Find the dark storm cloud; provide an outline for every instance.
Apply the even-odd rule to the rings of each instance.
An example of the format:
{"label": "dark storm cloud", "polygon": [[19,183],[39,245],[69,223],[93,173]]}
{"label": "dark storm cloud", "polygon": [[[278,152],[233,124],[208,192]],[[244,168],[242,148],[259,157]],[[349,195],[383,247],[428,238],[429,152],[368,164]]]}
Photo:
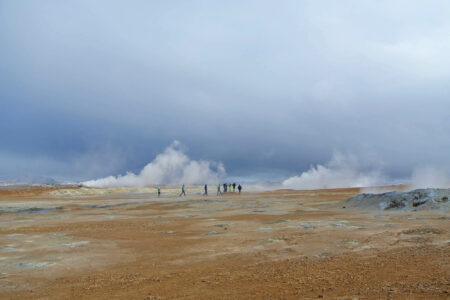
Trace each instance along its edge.
{"label": "dark storm cloud", "polygon": [[357,156],[362,161],[373,161],[393,178],[409,176],[416,166],[436,165],[450,167],[450,125],[449,121],[450,43],[448,37],[450,30],[450,5],[446,0],[427,3],[420,1],[258,1],[213,3],[209,1],[154,2],[148,1],[38,1],[0,1],[0,92],[1,110],[0,177],[16,177],[25,174],[80,180],[139,170],[175,140],[181,141],[193,159],[223,161],[229,175],[236,176],[272,172],[289,175],[308,169],[311,164],[326,163],[336,151]]}

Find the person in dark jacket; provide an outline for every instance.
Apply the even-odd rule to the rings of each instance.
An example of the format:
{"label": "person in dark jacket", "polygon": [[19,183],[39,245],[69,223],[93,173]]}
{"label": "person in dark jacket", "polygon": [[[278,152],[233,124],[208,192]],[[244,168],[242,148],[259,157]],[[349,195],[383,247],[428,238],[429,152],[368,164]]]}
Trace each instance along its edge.
{"label": "person in dark jacket", "polygon": [[205,184],[204,187],[204,194],[202,195],[208,195],[207,190],[207,184]]}
{"label": "person in dark jacket", "polygon": [[241,193],[242,187],[239,183],[238,187],[239,195]]}

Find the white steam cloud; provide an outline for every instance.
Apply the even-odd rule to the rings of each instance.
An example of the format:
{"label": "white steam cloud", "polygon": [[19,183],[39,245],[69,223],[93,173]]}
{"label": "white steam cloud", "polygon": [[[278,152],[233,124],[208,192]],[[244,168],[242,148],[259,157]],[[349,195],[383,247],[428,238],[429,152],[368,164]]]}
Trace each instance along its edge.
{"label": "white steam cloud", "polygon": [[[392,184],[399,184],[400,182],[389,182],[383,174],[377,164],[372,161],[358,159],[357,157],[350,155],[343,155],[339,153],[334,153],[332,159],[324,165],[311,166],[309,170],[304,172],[298,176],[291,177],[282,182],[283,188],[304,189],[304,190],[313,189],[360,187],[374,187]],[[415,168],[410,178],[403,181],[404,184],[410,185],[411,189],[424,188],[450,188],[450,174],[448,170],[441,168],[430,166],[423,166]]]}
{"label": "white steam cloud", "polygon": [[283,187],[297,189],[319,189],[334,188],[357,187],[365,187],[382,185],[386,182],[379,169],[373,168],[369,171],[364,171],[363,164],[360,160],[351,155],[345,156],[336,152],[332,157],[331,161],[324,165],[311,166],[309,170],[304,172],[299,176],[294,176],[289,178],[282,182]]}
{"label": "white steam cloud", "polygon": [[111,176],[95,180],[86,181],[81,184],[90,187],[108,188],[115,187],[141,187],[164,184],[168,185],[173,184],[185,184],[189,185],[216,182],[221,178],[225,176],[226,172],[222,163],[207,161],[201,161],[191,160],[180,148],[180,143],[175,141],[162,153],[157,155],[155,159],[144,167],[139,174],[129,172],[125,175]]}
{"label": "white steam cloud", "polygon": [[450,179],[449,172],[443,169],[435,167],[429,166],[424,166],[422,167],[417,167],[413,172],[411,179],[411,185],[415,188],[450,188]]}

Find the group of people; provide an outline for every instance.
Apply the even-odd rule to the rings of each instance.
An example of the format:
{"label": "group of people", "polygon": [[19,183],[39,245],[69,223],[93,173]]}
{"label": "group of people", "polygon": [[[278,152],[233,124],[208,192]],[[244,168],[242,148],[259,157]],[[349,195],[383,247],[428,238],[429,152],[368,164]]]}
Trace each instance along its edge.
{"label": "group of people", "polygon": [[[229,192],[235,192],[236,184],[236,183],[231,184],[224,183],[223,186],[223,193],[226,193],[228,189]],[[222,194],[221,188],[221,184],[219,183],[217,186],[217,195]],[[208,186],[206,183],[204,186],[204,194],[202,195],[208,195]],[[184,183],[182,186],[182,190],[180,194],[181,197],[183,195],[186,196],[184,188]],[[239,194],[240,194],[242,190],[242,186],[239,184],[237,187]]]}
{"label": "group of people", "polygon": [[[231,184],[224,183],[223,186],[223,193],[230,192],[235,192],[236,184],[236,183]],[[222,194],[221,189],[221,184],[218,184],[217,189],[217,195]],[[242,186],[240,184],[237,186],[238,190],[239,194],[240,194],[242,190]],[[205,183],[205,194],[207,194],[207,186]]]}
{"label": "group of people", "polygon": [[[240,195],[242,190],[242,186],[240,184],[236,185],[236,183],[229,184],[225,183],[223,185],[223,193],[231,192],[235,192],[236,186]],[[181,192],[179,196],[186,196],[185,187],[184,183],[181,187]],[[217,195],[222,194],[221,187],[222,185],[219,183],[217,186]],[[202,195],[208,195],[208,187],[206,183],[204,186],[204,194]],[[161,196],[161,189],[159,186],[157,189],[158,197]]]}

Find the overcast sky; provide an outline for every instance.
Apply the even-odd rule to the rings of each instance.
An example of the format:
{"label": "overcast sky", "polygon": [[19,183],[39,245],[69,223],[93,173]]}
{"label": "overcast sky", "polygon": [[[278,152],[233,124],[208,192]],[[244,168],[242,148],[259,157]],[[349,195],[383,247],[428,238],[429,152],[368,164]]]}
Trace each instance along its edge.
{"label": "overcast sky", "polygon": [[336,152],[357,157],[367,169],[375,165],[391,178],[408,177],[417,166],[450,167],[450,1],[361,1],[79,1],[0,1],[0,181],[30,177],[51,177],[60,180],[85,180],[140,170],[175,140],[180,141],[191,159],[222,162],[229,176],[283,178],[306,171],[313,164],[326,164]]}

